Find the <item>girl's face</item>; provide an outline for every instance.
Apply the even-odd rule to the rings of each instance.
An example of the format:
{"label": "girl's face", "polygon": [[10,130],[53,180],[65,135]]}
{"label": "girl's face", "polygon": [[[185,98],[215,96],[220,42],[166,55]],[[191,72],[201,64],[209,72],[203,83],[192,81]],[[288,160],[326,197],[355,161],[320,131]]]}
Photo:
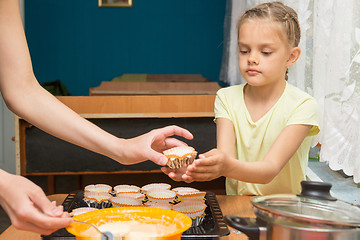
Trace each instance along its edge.
{"label": "girl's face", "polygon": [[296,61],[298,57],[293,62],[292,50],[295,49],[290,47],[285,37],[285,33],[281,31],[281,23],[273,22],[266,20],[261,20],[251,21],[247,20],[240,26],[238,39],[239,51],[239,67],[242,75],[250,86],[266,86],[270,84],[275,84],[281,81],[285,81],[285,77],[286,69]]}

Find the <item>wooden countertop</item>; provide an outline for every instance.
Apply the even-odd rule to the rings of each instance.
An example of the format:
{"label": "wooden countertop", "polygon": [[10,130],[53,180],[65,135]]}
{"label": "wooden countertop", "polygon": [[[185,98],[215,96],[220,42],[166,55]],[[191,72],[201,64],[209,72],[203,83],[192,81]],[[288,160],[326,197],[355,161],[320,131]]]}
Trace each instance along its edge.
{"label": "wooden countertop", "polygon": [[[232,196],[218,195],[216,196],[222,212],[224,216],[227,215],[231,215],[243,217],[255,217],[252,208],[250,201],[250,196]],[[25,240],[23,239],[30,240],[42,240],[40,234],[18,230],[11,226],[3,232],[0,236],[0,240]],[[230,235],[222,237],[218,239],[225,240],[244,240],[249,238],[244,234],[238,234],[231,231],[233,228],[229,227],[230,231]],[[52,201],[56,200],[57,204],[61,204],[64,200],[68,194],[54,194],[47,197]]]}
{"label": "wooden countertop", "polygon": [[105,96],[128,95],[216,95],[216,92],[221,88],[217,82],[123,82],[103,81],[99,87],[90,88],[89,93],[90,96]]}

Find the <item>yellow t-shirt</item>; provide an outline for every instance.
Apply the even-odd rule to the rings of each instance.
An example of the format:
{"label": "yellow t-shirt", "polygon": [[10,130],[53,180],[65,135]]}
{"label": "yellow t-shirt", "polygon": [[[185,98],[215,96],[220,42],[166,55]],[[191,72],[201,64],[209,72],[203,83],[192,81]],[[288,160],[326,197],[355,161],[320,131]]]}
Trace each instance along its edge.
{"label": "yellow t-shirt", "polygon": [[249,162],[262,161],[277,137],[286,126],[294,124],[298,124],[313,125],[307,136],[297,151],[276,177],[269,184],[260,184],[248,183],[229,178],[226,179],[226,191],[228,195],[262,195],[280,193],[299,193],[301,189],[300,181],[305,180],[309,151],[313,136],[317,135],[319,131],[318,114],[318,107],[315,99],[308,94],[288,83],[287,82],[284,92],[275,105],[260,119],[256,122],[253,122],[247,109],[244,100],[243,91],[245,84],[238,85],[220,89],[217,93],[215,104],[215,120],[218,118],[226,118],[232,121],[235,130],[236,154],[237,160]]}

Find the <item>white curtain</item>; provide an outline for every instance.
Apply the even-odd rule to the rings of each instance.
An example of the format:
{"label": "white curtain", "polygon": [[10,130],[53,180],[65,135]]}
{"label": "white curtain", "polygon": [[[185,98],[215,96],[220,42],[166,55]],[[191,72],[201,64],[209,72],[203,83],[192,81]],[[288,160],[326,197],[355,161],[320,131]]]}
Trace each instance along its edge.
{"label": "white curtain", "polygon": [[[328,162],[331,169],[336,170],[343,170],[345,174],[353,177],[355,183],[360,183],[360,0],[282,0],[284,4],[289,5],[297,11],[302,32],[300,47],[302,51],[301,57],[295,65],[289,69],[289,82],[315,97],[319,102],[321,121],[321,133],[318,140],[321,144],[320,160]],[[237,57],[237,48],[236,23],[239,17],[246,9],[267,1],[259,0],[227,0],[227,11],[225,20],[224,45],[224,52],[220,80],[226,84],[232,85],[244,82],[238,70]]]}

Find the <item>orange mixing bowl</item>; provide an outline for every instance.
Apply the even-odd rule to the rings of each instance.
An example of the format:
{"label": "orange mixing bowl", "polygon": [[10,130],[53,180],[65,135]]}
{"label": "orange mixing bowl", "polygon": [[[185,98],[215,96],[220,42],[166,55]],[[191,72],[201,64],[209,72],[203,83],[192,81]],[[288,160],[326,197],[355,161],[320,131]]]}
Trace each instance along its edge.
{"label": "orange mixing bowl", "polygon": [[[108,208],[85,213],[72,218],[75,220],[91,223],[99,227],[102,225],[107,223],[135,221],[139,223],[151,224],[167,226],[171,226],[174,230],[172,232],[165,235],[155,237],[150,239],[173,240],[180,240],[182,233],[192,226],[192,221],[189,217],[177,211],[150,207],[118,207],[114,208]],[[86,224],[77,223],[73,222],[70,226],[66,227],[67,231],[75,235],[77,240],[89,240],[100,239],[100,237],[96,235],[96,230],[90,226]]]}

